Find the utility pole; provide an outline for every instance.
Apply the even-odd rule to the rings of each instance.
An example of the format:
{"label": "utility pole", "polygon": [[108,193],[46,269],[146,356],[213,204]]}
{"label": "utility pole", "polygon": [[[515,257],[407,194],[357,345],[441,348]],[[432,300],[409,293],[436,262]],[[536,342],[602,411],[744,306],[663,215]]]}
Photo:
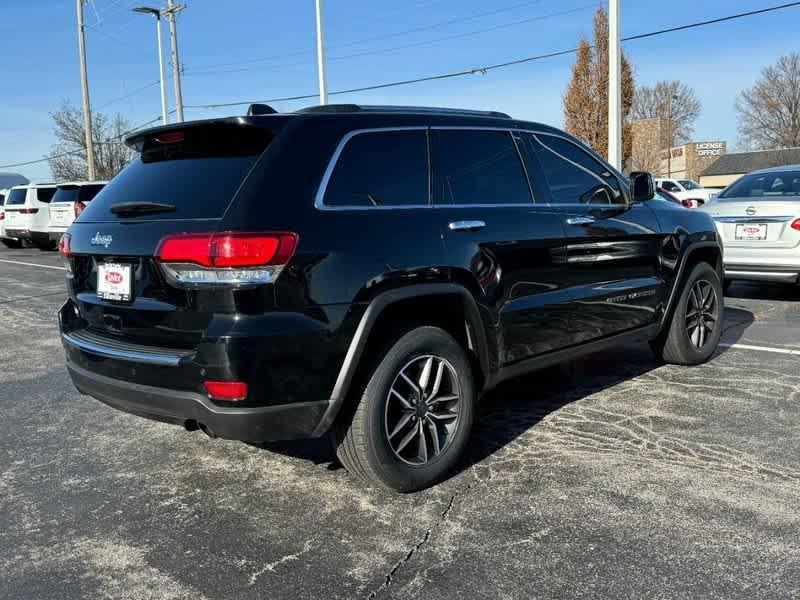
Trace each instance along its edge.
{"label": "utility pole", "polygon": [[317,50],[320,106],[328,104],[328,98],[326,72],[326,64],[324,43],[323,14],[322,0],[315,0],[316,4],[316,26]]}
{"label": "utility pole", "polygon": [[77,0],[77,18],[79,45],[79,53],[81,73],[85,141],[87,157],[88,177],[90,181],[95,181],[95,162],[92,127],[92,120],[90,104],[87,69],[85,39],[85,31],[83,5],[86,0]]}
{"label": "utility pole", "polygon": [[181,85],[181,71],[178,47],[176,21],[176,15],[187,7],[185,4],[175,4],[173,0],[167,0],[168,7],[164,12],[169,22],[170,28],[173,75],[175,89],[176,111],[177,122],[182,123],[184,119],[183,103]]}
{"label": "utility pole", "polygon": [[621,60],[620,23],[620,0],[609,0],[609,105],[608,124],[609,128],[608,135],[608,161],[618,170],[622,171],[622,158],[621,154],[622,140]]}
{"label": "utility pole", "polygon": [[162,124],[165,125],[169,124],[167,95],[166,86],[166,81],[165,66],[163,58],[163,48],[161,18],[161,11],[156,8],[141,6],[132,9],[134,13],[147,14],[155,17],[157,29],[157,44],[159,64],[160,85],[162,112]]}

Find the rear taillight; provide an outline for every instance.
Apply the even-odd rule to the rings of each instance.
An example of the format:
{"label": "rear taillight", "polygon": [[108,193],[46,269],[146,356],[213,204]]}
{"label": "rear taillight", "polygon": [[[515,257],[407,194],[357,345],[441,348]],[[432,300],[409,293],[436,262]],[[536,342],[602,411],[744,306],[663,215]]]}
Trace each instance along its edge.
{"label": "rear taillight", "polygon": [[58,244],[58,250],[68,272],[72,272],[72,266],[71,235],[68,233],[64,233],[61,237]]}
{"label": "rear taillight", "polygon": [[0,212],[0,221],[4,220],[5,218],[5,214],[4,212]]}
{"label": "rear taillight", "polygon": [[795,219],[790,225],[791,228],[795,230],[800,231],[800,217],[799,219]]}
{"label": "rear taillight", "polygon": [[696,206],[695,201],[690,199],[687,199],[682,201],[683,206],[687,208],[695,208]]}
{"label": "rear taillight", "polygon": [[274,282],[294,254],[298,241],[298,234],[286,232],[251,233],[218,233],[169,235],[162,239],[156,251],[156,257],[172,281],[183,284],[261,284]]}
{"label": "rear taillight", "polygon": [[39,209],[35,208],[24,208],[19,210],[20,215],[21,214],[34,214],[38,213]]}
{"label": "rear taillight", "polygon": [[215,400],[232,401],[240,401],[246,399],[248,392],[248,384],[238,381],[205,381],[204,386],[210,397]]}
{"label": "rear taillight", "polygon": [[86,208],[86,204],[80,201],[76,201],[74,204],[74,213],[76,220],[80,215]]}

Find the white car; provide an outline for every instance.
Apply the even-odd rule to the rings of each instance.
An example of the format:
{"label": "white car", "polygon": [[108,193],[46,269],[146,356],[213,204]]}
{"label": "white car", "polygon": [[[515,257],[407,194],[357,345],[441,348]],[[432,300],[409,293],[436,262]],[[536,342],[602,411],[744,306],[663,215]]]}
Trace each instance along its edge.
{"label": "white car", "polygon": [[8,196],[9,190],[7,189],[0,189],[0,241],[8,247],[12,248],[19,247],[21,244],[19,240],[14,238],[6,237],[5,232],[5,209],[4,205],[6,197]]}
{"label": "white car", "polygon": [[56,191],[56,184],[46,184],[42,185],[25,185],[12,187],[4,203],[5,223],[4,235],[7,237],[30,242],[43,249],[55,247],[47,233],[47,226],[49,222],[49,204]]}
{"label": "white car", "polygon": [[767,169],[753,172],[739,179],[717,196],[715,200],[702,209],[713,217],[724,244],[724,262],[726,283],[731,280],[747,280],[798,283],[800,276],[800,165]]}
{"label": "white car", "polygon": [[107,182],[72,182],[59,184],[49,206],[49,220],[46,231],[51,242],[57,242],[73,222],[81,213]]}
{"label": "white car", "polygon": [[690,179],[681,179],[659,178],[655,180],[656,187],[666,190],[683,202],[684,206],[688,208],[697,208],[709,202],[711,196],[716,194],[718,190],[707,189]]}

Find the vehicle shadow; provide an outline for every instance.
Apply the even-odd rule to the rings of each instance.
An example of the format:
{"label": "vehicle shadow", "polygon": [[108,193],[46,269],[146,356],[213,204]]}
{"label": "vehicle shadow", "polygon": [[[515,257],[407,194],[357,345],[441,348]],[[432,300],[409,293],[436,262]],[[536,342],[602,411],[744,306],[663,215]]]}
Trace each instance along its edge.
{"label": "vehicle shadow", "polygon": [[[466,456],[454,474],[459,473],[483,461],[534,427],[548,415],[571,403],[647,373],[664,365],[655,358],[646,342],[626,345],[589,355],[506,382],[487,393],[481,400],[474,427],[472,440]],[[256,445],[266,450],[317,464],[327,464],[330,470],[342,468],[327,436],[319,439],[264,443]],[[754,320],[752,312],[739,308],[726,308],[722,341],[727,344],[734,344]],[[715,359],[729,350],[725,347],[719,347]]]}
{"label": "vehicle shadow", "polygon": [[726,292],[726,299],[734,300],[738,299],[749,300],[794,301],[800,301],[800,286],[787,284],[763,282],[734,281]]}

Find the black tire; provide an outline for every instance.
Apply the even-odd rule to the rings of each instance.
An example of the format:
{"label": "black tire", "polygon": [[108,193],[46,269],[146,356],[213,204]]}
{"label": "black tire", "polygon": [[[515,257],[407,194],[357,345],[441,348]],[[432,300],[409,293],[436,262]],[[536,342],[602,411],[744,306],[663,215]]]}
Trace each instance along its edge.
{"label": "black tire", "polygon": [[52,251],[56,250],[58,246],[56,242],[46,242],[48,243],[43,243],[37,244],[38,249],[41,251]]}
{"label": "black tire", "polygon": [[[475,414],[476,390],[470,362],[464,350],[448,333],[436,327],[424,326],[409,331],[387,344],[382,355],[368,374],[360,397],[347,413],[341,415],[332,429],[332,438],[338,457],[348,471],[370,484],[400,492],[412,492],[431,486],[446,476],[459,462],[468,443]],[[423,380],[429,383],[423,389],[422,400],[416,403],[412,397],[402,402],[398,397],[414,396]],[[403,375],[417,382],[414,389],[402,379]],[[407,416],[405,429],[396,430]],[[430,358],[427,380],[423,372]],[[408,436],[412,436],[403,448],[397,450]],[[430,396],[436,385],[436,379],[440,380],[438,390]],[[445,400],[456,394],[459,400]],[[398,431],[393,438],[389,429]],[[434,371],[443,373],[438,379]],[[418,367],[420,378],[414,376]],[[450,426],[453,413],[457,415]],[[453,427],[448,434],[446,427]]]}
{"label": "black tire", "polygon": [[5,246],[9,248],[16,249],[22,248],[22,243],[20,240],[4,239],[3,238],[2,242]]}
{"label": "black tire", "polygon": [[[722,330],[724,311],[724,299],[723,286],[715,269],[707,263],[701,262],[693,267],[684,282],[667,331],[662,336],[651,342],[651,346],[658,357],[670,364],[685,365],[698,365],[708,361],[717,349]],[[699,311],[694,310],[699,300],[703,308]],[[697,296],[707,293],[710,300],[702,299]]]}

